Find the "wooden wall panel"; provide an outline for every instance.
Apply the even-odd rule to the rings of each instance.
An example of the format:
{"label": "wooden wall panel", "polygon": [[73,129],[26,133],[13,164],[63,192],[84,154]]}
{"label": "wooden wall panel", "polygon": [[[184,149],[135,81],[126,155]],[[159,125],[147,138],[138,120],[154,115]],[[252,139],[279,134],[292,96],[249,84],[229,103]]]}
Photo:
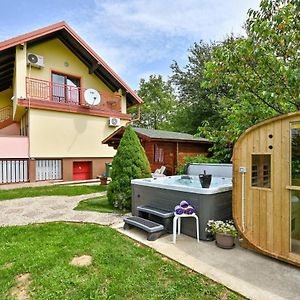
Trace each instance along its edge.
{"label": "wooden wall panel", "polygon": [[[290,122],[295,121],[300,121],[300,111],[295,113],[286,115],[271,119],[254,126],[246,131],[238,141],[234,148],[233,162],[234,166],[233,191],[233,210],[234,218],[239,229],[242,231],[241,194],[241,175],[238,167],[243,166],[247,167],[245,187],[245,221],[246,225],[245,230],[242,234],[251,247],[266,254],[294,264],[300,266],[300,255],[290,252],[290,166]],[[251,187],[251,154],[271,154],[271,188]]]}

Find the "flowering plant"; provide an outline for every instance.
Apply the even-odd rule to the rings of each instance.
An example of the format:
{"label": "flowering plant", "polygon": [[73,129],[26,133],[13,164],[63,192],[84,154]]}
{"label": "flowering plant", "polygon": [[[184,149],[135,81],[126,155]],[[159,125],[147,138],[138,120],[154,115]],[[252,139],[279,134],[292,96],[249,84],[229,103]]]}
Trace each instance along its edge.
{"label": "flowering plant", "polygon": [[221,233],[231,235],[235,237],[238,235],[238,232],[234,225],[234,224],[233,220],[219,221],[209,220],[207,224],[207,226],[206,231],[212,234]]}

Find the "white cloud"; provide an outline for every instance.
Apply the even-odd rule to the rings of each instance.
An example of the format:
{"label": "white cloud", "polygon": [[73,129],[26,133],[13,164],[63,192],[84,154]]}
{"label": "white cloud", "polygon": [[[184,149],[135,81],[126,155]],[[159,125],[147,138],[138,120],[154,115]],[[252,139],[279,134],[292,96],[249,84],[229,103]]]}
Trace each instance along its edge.
{"label": "white cloud", "polygon": [[[161,63],[164,69],[171,64],[173,59],[181,61],[183,53],[195,42],[202,40],[208,41],[221,40],[230,33],[243,34],[242,26],[246,19],[246,12],[250,7],[257,8],[260,0],[245,1],[237,0],[152,0],[94,0],[94,7],[84,12],[85,20],[80,22],[80,34],[88,37],[88,41],[115,70],[122,75],[149,74],[149,69],[159,74]],[[139,82],[134,82],[135,88]]]}

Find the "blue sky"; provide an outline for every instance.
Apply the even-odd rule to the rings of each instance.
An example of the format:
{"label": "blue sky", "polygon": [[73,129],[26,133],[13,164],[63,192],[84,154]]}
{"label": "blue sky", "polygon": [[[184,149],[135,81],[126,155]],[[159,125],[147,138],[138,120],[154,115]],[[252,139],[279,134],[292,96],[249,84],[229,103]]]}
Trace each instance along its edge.
{"label": "blue sky", "polygon": [[128,83],[132,88],[137,89],[141,78],[148,78],[150,74],[161,74],[166,78],[171,73],[170,66],[175,59],[183,67],[187,61],[187,51],[194,43],[202,40],[206,41],[223,40],[225,36],[231,33],[238,35],[244,34],[242,27],[246,19],[248,8],[258,9],[260,0],[81,0],[13,0],[7,1],[1,0],[0,23],[0,41],[64,20]]}

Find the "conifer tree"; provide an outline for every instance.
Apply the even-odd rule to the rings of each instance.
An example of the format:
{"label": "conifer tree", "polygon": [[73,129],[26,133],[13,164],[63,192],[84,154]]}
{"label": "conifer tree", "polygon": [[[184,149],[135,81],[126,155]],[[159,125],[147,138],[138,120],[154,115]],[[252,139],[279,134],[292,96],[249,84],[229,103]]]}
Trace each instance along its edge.
{"label": "conifer tree", "polygon": [[151,177],[150,165],[144,150],[138,137],[131,126],[128,126],[125,130],[117,151],[112,163],[112,169],[111,174],[112,182],[109,184],[107,192],[108,201],[116,207],[123,209],[131,209],[131,180],[134,179]]}

